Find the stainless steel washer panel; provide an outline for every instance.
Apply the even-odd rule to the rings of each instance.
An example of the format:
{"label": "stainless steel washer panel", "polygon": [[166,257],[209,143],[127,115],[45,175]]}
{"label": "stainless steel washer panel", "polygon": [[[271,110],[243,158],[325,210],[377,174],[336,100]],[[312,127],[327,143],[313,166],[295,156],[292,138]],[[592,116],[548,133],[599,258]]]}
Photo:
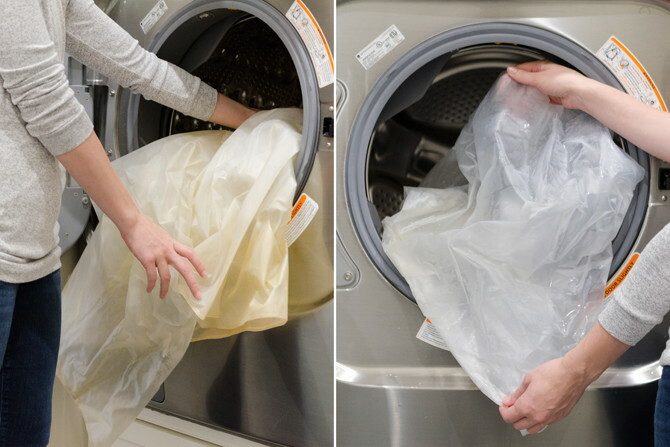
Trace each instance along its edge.
{"label": "stainless steel washer panel", "polygon": [[[499,418],[496,406],[477,391],[466,389],[460,391],[439,384],[452,383],[454,371],[460,369],[451,355],[414,339],[422,318],[419,309],[392,286],[371,263],[353,228],[344,190],[345,150],[340,150],[337,157],[338,187],[337,198],[339,251],[347,254],[345,263],[338,261],[337,340],[338,382],[338,444],[346,446],[534,446],[649,445],[655,384],[633,386],[649,381],[652,376],[630,374],[630,387],[590,390],[567,419],[538,436],[522,437]],[[613,34],[625,43],[642,61],[662,92],[670,92],[670,71],[667,67],[667,51],[659,42],[670,42],[670,15],[661,2],[628,1],[624,2],[574,1],[389,1],[354,0],[338,3],[338,40],[337,53],[339,90],[345,92],[338,113],[337,133],[338,147],[345,148],[356,116],[369,91],[382,75],[410,49],[438,34],[457,27],[474,23],[500,21],[530,24],[558,33],[593,53]],[[659,161],[652,159],[650,165],[650,191],[647,215],[633,250],[639,251],[670,219],[670,206],[660,197],[668,192],[657,190]],[[356,60],[354,55],[391,24],[396,24],[406,40],[367,71]],[[615,371],[631,366],[636,370],[660,353],[667,338],[667,321],[651,333],[611,369]],[[375,379],[383,376],[389,378],[381,385]],[[361,379],[354,385],[350,377]]]}
{"label": "stainless steel washer panel", "polygon": [[[244,435],[274,445],[323,447],[332,445],[333,431],[333,319],[333,302],[320,311],[291,321],[287,325],[264,332],[246,333],[221,340],[202,341],[192,344],[164,385],[165,396],[163,402],[151,402],[150,407],[213,427]],[[196,371],[194,365],[200,366]]]}
{"label": "stainless steel washer panel", "polygon": [[627,388],[587,391],[568,418],[551,426],[541,434],[524,437],[511,426],[502,422],[497,407],[478,391],[462,391],[438,392],[430,390],[360,388],[339,383],[337,388],[338,408],[337,445],[343,447],[379,446],[390,447],[626,447],[653,446],[652,425],[656,390],[656,383],[644,385],[638,388]]}

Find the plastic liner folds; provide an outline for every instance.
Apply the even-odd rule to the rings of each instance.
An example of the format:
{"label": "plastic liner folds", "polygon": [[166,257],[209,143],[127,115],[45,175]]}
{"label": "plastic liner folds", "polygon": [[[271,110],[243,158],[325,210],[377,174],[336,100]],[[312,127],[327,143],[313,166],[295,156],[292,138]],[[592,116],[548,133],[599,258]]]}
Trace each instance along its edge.
{"label": "plastic liner folds", "polygon": [[285,109],[258,113],[234,132],[210,131],[170,136],[150,144],[115,161],[114,166],[142,211],[168,230],[175,239],[193,248],[209,271],[209,278],[200,279],[201,301],[194,300],[183,279],[173,270],[170,291],[165,299],[158,298],[158,287],[147,295],[145,271],[125,246],[118,231],[107,217],[103,216],[63,291],[63,326],[57,375],[82,410],[91,447],[110,446],[145,406],[180,360],[193,338],[218,338],[249,330],[263,330],[284,324],[287,318],[288,298],[288,259],[285,233],[296,185],[292,159],[299,149],[302,111]]}
{"label": "plastic liner folds", "polygon": [[403,210],[383,221],[383,248],[407,281],[421,310],[432,321],[457,360],[479,388],[497,404],[520,384],[524,374],[545,361],[561,356],[576,344],[594,323],[603,303],[603,293],[612,259],[611,243],[620,227],[638,182],[645,176],[642,168],[614,144],[609,131],[588,115],[552,104],[539,90],[519,85],[503,74],[484,99],[460,135],[452,151],[428,174],[422,187],[406,188]]}

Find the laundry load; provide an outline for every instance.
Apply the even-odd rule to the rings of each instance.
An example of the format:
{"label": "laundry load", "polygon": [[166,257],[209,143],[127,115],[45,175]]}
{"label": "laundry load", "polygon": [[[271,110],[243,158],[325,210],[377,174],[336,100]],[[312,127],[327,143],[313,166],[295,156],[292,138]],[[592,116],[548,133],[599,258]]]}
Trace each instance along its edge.
{"label": "laundry load", "polygon": [[143,268],[126,247],[117,229],[107,217],[103,216],[63,291],[63,326],[57,375],[82,410],[91,447],[110,446],[145,406],[180,360],[193,338],[218,338],[249,330],[264,330],[284,324],[287,320],[288,296],[288,261],[285,227],[289,220],[296,183],[292,159],[299,149],[302,115],[296,108],[257,113],[234,132],[208,131],[176,135],[159,140],[114,161],[113,166],[143,212],[165,228],[177,240],[193,248],[208,270],[210,276],[198,280],[203,297],[198,301],[193,298],[184,280],[173,270],[169,293],[165,299],[158,298],[158,287],[150,294],[146,292],[147,277]]}
{"label": "laundry load", "polygon": [[615,144],[609,131],[588,115],[551,104],[547,97],[534,88],[521,86],[504,74],[487,94],[460,135],[451,153],[435,166],[425,183],[443,188],[407,187],[401,211],[383,221],[383,248],[408,283],[423,314],[431,320],[456,359],[483,393],[497,404],[520,385],[524,374],[546,361],[561,356],[574,346],[595,322],[603,304],[603,295],[612,260],[611,243],[619,230],[638,182],[644,177],[644,170]]}

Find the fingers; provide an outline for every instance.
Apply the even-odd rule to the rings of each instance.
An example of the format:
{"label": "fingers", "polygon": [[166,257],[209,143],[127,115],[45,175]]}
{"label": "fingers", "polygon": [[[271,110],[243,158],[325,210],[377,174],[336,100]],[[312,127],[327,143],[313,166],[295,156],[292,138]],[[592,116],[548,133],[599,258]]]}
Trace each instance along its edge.
{"label": "fingers", "polygon": [[524,417],[515,423],[513,423],[513,427],[517,430],[521,430],[528,429],[532,427],[536,426],[536,423],[528,418]]}
{"label": "fingers", "polygon": [[176,270],[180,273],[185,280],[195,299],[201,299],[201,294],[194,275],[188,262],[180,255],[176,253],[170,258],[162,257],[158,258],[155,265],[145,267],[148,281],[147,288],[147,293],[151,292],[155,286],[159,275],[160,277],[160,298],[162,299],[166,297],[169,291],[171,276],[169,265],[174,266]]}
{"label": "fingers", "polygon": [[152,263],[148,263],[145,265],[143,264],[146,272],[147,278],[147,290],[146,288],[147,293],[151,293],[154,288],[157,281],[158,274],[156,269],[156,265]]}
{"label": "fingers", "polygon": [[520,64],[515,66],[515,68],[525,71],[534,73],[542,71],[550,67],[553,63],[549,61],[545,60],[541,60],[537,61],[531,61]]}
{"label": "fingers", "polygon": [[531,434],[536,434],[542,431],[548,427],[548,425],[544,423],[540,423],[540,424],[533,425],[533,426],[527,429],[528,433]]}
{"label": "fingers", "polygon": [[192,272],[188,263],[181,257],[177,255],[173,258],[171,263],[177,270],[182,276],[186,282],[193,295],[197,300],[201,299],[201,293],[198,286],[195,278]]}
{"label": "fingers", "polygon": [[190,262],[201,277],[207,276],[207,272],[205,266],[194,251],[190,248],[180,243],[175,241],[174,244],[174,249],[176,253],[185,258]]}
{"label": "fingers", "polygon": [[523,63],[515,66],[511,66],[507,68],[508,75],[517,82],[526,85],[537,87],[539,80],[538,74],[556,64],[546,60],[542,60],[538,61],[532,61]]}
{"label": "fingers", "polygon": [[[499,406],[499,411],[504,421],[513,425],[517,428],[516,424],[525,425],[519,429],[527,428],[535,424],[535,422],[531,423],[526,417],[527,415],[522,412],[518,407],[514,405],[519,398],[526,390],[530,384],[531,380],[529,375],[525,375],[520,385],[511,395],[507,396],[503,399],[503,405]],[[523,422],[525,419],[526,423]]]}
{"label": "fingers", "polygon": [[523,379],[521,385],[510,395],[506,396],[503,400],[503,404],[506,406],[513,406],[516,401],[525,391],[530,383],[530,378],[527,374]]}
{"label": "fingers", "polygon": [[160,284],[160,298],[163,299],[167,295],[169,288],[170,281],[171,277],[168,265],[165,258],[159,258],[157,262],[158,271],[160,276],[161,283]]}
{"label": "fingers", "polygon": [[526,416],[521,413],[518,408],[514,406],[507,407],[503,406],[499,406],[499,411],[504,421],[511,424],[518,422]]}
{"label": "fingers", "polygon": [[537,72],[533,72],[524,70],[517,67],[509,66],[507,70],[508,75],[515,81],[523,85],[536,86],[538,81],[538,76]]}

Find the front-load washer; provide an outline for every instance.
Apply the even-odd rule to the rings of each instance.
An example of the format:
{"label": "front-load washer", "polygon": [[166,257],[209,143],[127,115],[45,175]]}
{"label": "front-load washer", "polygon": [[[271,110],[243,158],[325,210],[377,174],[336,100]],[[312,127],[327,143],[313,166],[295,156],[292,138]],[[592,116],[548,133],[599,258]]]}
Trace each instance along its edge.
{"label": "front-load washer", "polygon": [[[221,340],[195,342],[149,404],[150,409],[272,445],[311,446],[332,446],[333,430],[333,162],[334,66],[330,47],[333,41],[333,1],[285,0],[138,0],[134,1],[98,0],[97,4],[145,48],[196,75],[226,95],[253,108],[300,107],[304,111],[302,147],[295,161],[298,187],[296,197],[305,192],[320,205],[315,218],[289,250],[289,322],[284,326],[260,333],[247,333]],[[76,96],[88,109],[111,160],[157,139],[174,133],[219,128],[146,100],[70,59],[67,67]],[[90,202],[75,182],[67,182],[60,222],[64,257],[75,258],[71,252],[82,249]]]}
{"label": "front-load washer", "polygon": [[[337,342],[336,365],[338,446],[614,446],[651,445],[655,393],[660,371],[658,360],[668,335],[668,319],[610,368],[586,393],[569,417],[538,435],[524,437],[501,419],[496,406],[478,390],[450,354],[415,338],[424,319],[409,288],[381,248],[381,219],[400,210],[404,186],[417,186],[429,170],[450,150],[461,129],[499,74],[509,65],[536,59],[553,59],[622,90],[623,86],[606,60],[597,55],[606,42],[616,42],[642,64],[637,68],[660,93],[646,100],[662,108],[670,89],[666,42],[670,40],[670,4],[650,1],[602,2],[558,1],[391,1],[351,0],[337,3],[338,44],[337,119]],[[612,241],[614,256],[610,274],[614,280],[629,270],[632,258],[670,219],[666,178],[670,165],[652,157],[615,134],[613,140],[645,169],[648,175],[638,187],[618,236]]]}

